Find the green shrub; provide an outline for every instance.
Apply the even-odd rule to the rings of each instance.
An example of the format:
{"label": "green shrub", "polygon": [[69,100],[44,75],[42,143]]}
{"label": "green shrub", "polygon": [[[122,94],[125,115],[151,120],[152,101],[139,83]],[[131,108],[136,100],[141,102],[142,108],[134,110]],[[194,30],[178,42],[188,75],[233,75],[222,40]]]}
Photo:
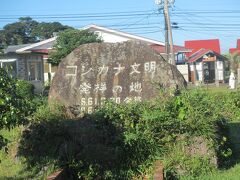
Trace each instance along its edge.
{"label": "green shrub", "polygon": [[[228,156],[232,155],[227,153],[228,147],[223,140],[225,134],[219,129],[226,126],[226,122],[222,118],[221,114],[215,111],[215,105],[212,101],[211,97],[206,93],[198,90],[189,92],[182,92],[181,96],[173,97],[169,97],[162,102],[162,98],[148,103],[120,105],[109,103],[102,109],[89,117],[97,127],[109,133],[109,138],[111,138],[111,144],[103,144],[116,150],[113,156],[116,158],[114,164],[112,161],[111,166],[103,166],[100,162],[84,160],[84,158],[77,158],[73,161],[74,165],[69,167],[75,167],[74,171],[79,177],[88,179],[105,178],[105,174],[111,174],[113,179],[130,179],[134,177],[142,176],[148,172],[156,159],[164,160],[167,154],[172,154],[173,161],[166,161],[173,169],[184,163],[184,174],[195,177],[202,173],[205,173],[207,170],[211,172],[216,166],[211,160],[215,155],[219,155],[219,158]],[[208,148],[212,150],[212,154],[205,157],[196,155],[192,156],[188,155],[183,149],[178,149],[178,152],[185,157],[179,155],[179,159],[174,159],[175,155],[174,147],[181,137],[189,137],[184,139],[185,146],[191,145],[192,137],[201,137],[207,141]],[[171,171],[167,168],[170,166],[166,165],[165,171],[168,172],[168,178]],[[91,154],[91,150],[88,148],[88,154]],[[98,147],[95,143],[94,148]],[[178,175],[171,174],[178,177]]]}
{"label": "green shrub", "polygon": [[13,128],[15,126],[20,125],[26,122],[27,120],[27,116],[32,113],[32,110],[31,105],[28,99],[23,98],[17,93],[16,80],[11,77],[8,74],[4,69],[0,68],[0,129],[6,128],[9,129]]}
{"label": "green shrub", "polygon": [[213,163],[212,160],[211,156],[208,155],[204,156],[189,154],[187,151],[188,145],[185,143],[191,142],[189,141],[187,142],[181,141],[171,145],[169,147],[168,153],[165,154],[163,158],[164,170],[164,175],[166,179],[171,179],[171,178],[175,179],[179,179],[186,176],[190,177],[192,177],[188,179],[193,179],[201,175],[209,174],[209,173],[213,172],[217,169],[216,168]]}
{"label": "green shrub", "polygon": [[49,106],[45,100],[43,104],[37,108],[36,112],[31,115],[30,119],[30,123],[23,133],[20,143],[18,155],[25,157],[27,163],[29,168],[36,174],[38,174],[42,172],[46,173],[47,169],[52,168],[56,169],[59,165],[59,158],[61,158],[59,147],[66,141],[72,141],[69,138],[69,134],[64,122],[65,115],[63,109],[61,105],[55,103],[50,105]]}
{"label": "green shrub", "polygon": [[[42,105],[45,99],[39,96],[34,96],[33,91],[33,85],[26,81],[14,79],[13,77],[9,75],[7,71],[1,68],[0,69],[0,130],[2,129],[6,129],[10,130],[10,129],[20,125],[26,125],[29,121],[29,116],[36,110],[38,106]],[[0,148],[2,147],[6,147],[8,140],[4,137],[0,135]]]}
{"label": "green shrub", "polygon": [[36,112],[33,113],[31,117],[31,123],[36,122],[40,123],[46,121],[63,120],[64,120],[66,116],[65,111],[63,106],[55,102],[51,104],[48,104],[47,99],[43,97],[37,97],[39,98],[35,99],[34,104],[39,104],[35,107],[37,108]]}
{"label": "green shrub", "polygon": [[[212,160],[213,156],[217,155],[221,162],[228,158],[232,154],[229,150],[226,135],[226,121],[216,105],[215,100],[212,96],[203,91],[195,90],[183,92],[180,96],[160,98],[156,100],[144,103],[122,104],[120,105],[109,102],[101,109],[90,115],[86,115],[82,118],[73,120],[65,119],[64,115],[65,113],[61,106],[54,108],[45,105],[39,108],[32,118],[32,124],[24,134],[21,144],[23,154],[28,160],[31,165],[37,164],[42,167],[46,166],[49,162],[67,169],[69,178],[76,179],[129,179],[136,178],[141,179],[144,175],[152,172],[154,162],[159,159],[164,163],[166,176],[176,178],[183,176],[196,177],[209,171],[213,171],[217,167]],[[206,144],[212,153],[202,156],[197,154],[191,155],[185,150],[191,146],[194,137],[200,137],[207,142]]]}
{"label": "green shrub", "polygon": [[25,98],[32,99],[34,96],[34,88],[33,84],[30,83],[30,82],[23,80],[16,80],[16,91],[17,95],[23,98]]}
{"label": "green shrub", "polygon": [[240,92],[238,91],[234,92],[232,92],[222,93],[214,95],[212,95],[213,101],[216,107],[218,112],[226,119],[230,121],[237,122],[239,122],[240,120]]}
{"label": "green shrub", "polygon": [[[174,97],[170,98],[164,103],[162,103],[160,98],[157,104],[150,109],[144,114],[144,119],[148,120],[148,123],[153,122],[150,127],[152,127],[151,131],[156,133],[157,135],[161,137],[160,142],[165,148],[170,147],[166,150],[167,154],[173,154],[173,160],[176,154],[177,157],[177,152],[172,152],[172,150],[175,145],[181,137],[189,137],[184,140],[186,147],[191,142],[192,138],[197,137],[201,137],[205,139],[208,143],[209,148],[213,150],[218,156],[218,163],[227,160],[232,153],[226,153],[230,151],[227,142],[222,141],[226,136],[227,132],[226,127],[227,126],[226,122],[215,106],[215,104],[210,95],[203,91],[199,90],[193,90],[184,92],[179,96]],[[187,157],[189,163],[185,164],[184,169],[188,169],[184,175],[195,176],[199,175],[200,172],[204,172],[205,166],[207,164],[209,165],[209,169],[211,172],[211,167],[215,165],[211,163],[202,163],[207,161],[202,157],[192,157],[188,155]],[[166,172],[171,172],[171,169],[176,169],[176,165],[177,166],[184,163],[185,160],[180,158],[181,161],[172,162],[175,166],[167,166],[165,169]],[[202,165],[202,170],[200,167],[196,168],[194,163],[197,163],[199,166]],[[208,153],[205,158],[211,159]],[[185,152],[180,150],[181,153],[185,154]]]}
{"label": "green shrub", "polygon": [[[237,165],[231,168],[231,169],[226,170],[222,171],[224,170],[219,170],[212,173],[203,175],[204,176],[199,176],[199,177],[194,179],[199,180],[237,180],[239,179],[240,169],[240,164],[237,164]],[[189,177],[184,177],[186,178],[182,178],[188,180],[191,178]]]}
{"label": "green shrub", "polygon": [[48,62],[54,65],[58,65],[61,61],[61,59],[65,57],[74,50],[74,49],[83,44],[98,42],[102,42],[101,38],[96,34],[87,30],[69,29],[59,33],[57,38],[56,43],[53,48],[57,51],[52,51],[50,54],[50,56]]}

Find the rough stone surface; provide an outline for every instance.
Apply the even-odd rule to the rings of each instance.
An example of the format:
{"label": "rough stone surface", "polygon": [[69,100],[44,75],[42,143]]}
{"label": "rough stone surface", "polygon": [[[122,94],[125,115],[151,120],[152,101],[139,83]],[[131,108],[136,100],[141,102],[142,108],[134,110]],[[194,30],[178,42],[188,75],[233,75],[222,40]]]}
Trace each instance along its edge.
{"label": "rough stone surface", "polygon": [[210,141],[202,137],[192,137],[191,142],[191,143],[186,150],[189,155],[193,156],[206,157],[210,158],[211,163],[217,167],[217,156],[215,150],[213,148],[209,147]]}
{"label": "rough stone surface", "polygon": [[71,114],[76,117],[81,115],[84,112],[90,113],[97,107],[101,106],[105,100],[110,99],[117,103],[127,103],[131,101],[140,101],[152,99],[157,96],[159,87],[168,88],[184,88],[186,83],[183,77],[175,67],[169,64],[158,54],[147,45],[139,42],[132,42],[127,42],[114,44],[110,43],[95,43],[82,45],[76,49],[65,58],[61,62],[52,82],[49,96],[49,100],[57,100],[62,102],[68,109]]}
{"label": "rough stone surface", "polygon": [[49,180],[62,180],[67,179],[66,174],[64,169],[60,169],[62,170],[59,170],[54,173],[50,175],[45,179]]}
{"label": "rough stone surface", "polygon": [[155,164],[155,169],[154,173],[153,180],[163,180],[163,166],[161,162],[159,161],[158,160]]}

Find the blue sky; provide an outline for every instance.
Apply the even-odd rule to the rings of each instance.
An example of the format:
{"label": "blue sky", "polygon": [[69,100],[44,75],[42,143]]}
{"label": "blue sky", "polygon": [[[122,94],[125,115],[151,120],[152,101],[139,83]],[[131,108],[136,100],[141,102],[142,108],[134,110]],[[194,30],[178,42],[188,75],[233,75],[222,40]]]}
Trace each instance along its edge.
{"label": "blue sky", "polygon": [[[49,22],[58,21],[64,24],[79,28],[92,23],[103,26],[150,38],[161,41],[164,41],[164,24],[163,15],[158,13],[154,0],[103,0],[99,1],[73,0],[40,0],[1,0],[0,23],[0,30],[5,25],[16,21],[18,17],[25,16],[32,16],[35,20]],[[170,8],[171,16],[171,21],[176,23],[179,28],[173,30],[173,34],[174,44],[183,45],[185,40],[200,39],[214,39],[219,38],[221,43],[222,53],[226,52],[231,47],[235,47],[237,38],[240,38],[240,0],[191,0],[175,0],[175,3],[174,7]]]}

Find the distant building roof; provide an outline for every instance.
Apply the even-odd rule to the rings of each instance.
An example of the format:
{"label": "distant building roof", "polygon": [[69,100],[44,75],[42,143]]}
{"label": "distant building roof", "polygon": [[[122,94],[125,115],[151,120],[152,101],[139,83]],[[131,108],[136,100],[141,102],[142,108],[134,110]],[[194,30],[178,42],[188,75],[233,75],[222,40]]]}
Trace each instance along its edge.
{"label": "distant building roof", "polygon": [[15,53],[16,51],[17,50],[23,48],[24,48],[31,45],[32,44],[24,44],[20,45],[11,45],[7,47],[4,51],[4,53]]}
{"label": "distant building roof", "polygon": [[[107,33],[116,35],[122,37],[126,38],[130,40],[142,41],[147,43],[150,44],[156,44],[165,46],[163,45],[166,45],[162,42],[158,41],[143,37],[131,34],[117,30],[112,29],[100,26],[93,24],[86,26],[81,29],[84,29],[92,31],[100,31],[107,32]],[[104,39],[103,40],[104,42]]]}
{"label": "distant building roof", "polygon": [[240,55],[240,48],[230,48],[229,51],[230,55],[231,54],[239,53]]}
{"label": "distant building roof", "polygon": [[202,48],[192,54],[191,55],[188,59],[187,62],[190,63],[197,61],[199,59],[209,52],[210,52],[210,50]]}
{"label": "distant building roof", "polygon": [[187,62],[190,63],[195,62],[200,59],[204,57],[204,55],[209,54],[207,53],[212,53],[219,57],[223,58],[221,59],[226,59],[225,57],[218,53],[214,51],[207,49],[202,48],[192,54],[188,59]]}
{"label": "distant building roof", "polygon": [[237,47],[235,48],[230,48],[229,51],[230,54],[235,54],[236,53],[240,54],[240,39],[238,39],[237,42]]}
{"label": "distant building roof", "polygon": [[52,37],[54,38],[47,39],[36,43],[30,44],[26,44],[18,45],[8,46],[4,51],[5,54],[10,53],[16,53],[31,52],[48,53],[48,51],[52,49],[56,39],[56,37]]}
{"label": "distant building roof", "polygon": [[[106,33],[116,35],[114,36],[124,37],[124,40],[133,40],[140,41],[144,42],[148,44],[155,50],[160,53],[165,53],[165,44],[162,42],[143,37],[116,30],[111,29],[104,27],[99,26],[92,24],[81,29],[85,29],[96,32],[101,31]],[[35,52],[47,54],[53,47],[57,37],[53,37],[33,44],[26,44],[13,46],[9,46],[5,51],[5,53],[11,53],[9,52],[16,53]],[[189,48],[181,46],[174,45],[174,51],[175,53],[184,52],[188,53],[192,52],[192,48]]]}
{"label": "distant building roof", "polygon": [[219,54],[221,54],[220,46],[220,42],[219,39],[210,39],[206,40],[191,40],[185,41],[185,48],[192,49],[192,52],[186,55],[189,57],[190,56],[197,51],[203,48],[206,49],[212,50],[213,51]]}
{"label": "distant building roof", "polygon": [[48,49],[52,49],[55,43],[55,40],[49,42],[47,42],[41,45],[33,47],[32,49],[31,47],[31,50],[35,50]]}
{"label": "distant building roof", "polygon": [[37,43],[32,44],[28,46],[21,48],[22,49],[17,49],[16,52],[19,53],[21,52],[35,50],[35,51],[38,50],[45,50],[52,49],[53,45],[54,44],[57,37],[53,37],[39,42]]}

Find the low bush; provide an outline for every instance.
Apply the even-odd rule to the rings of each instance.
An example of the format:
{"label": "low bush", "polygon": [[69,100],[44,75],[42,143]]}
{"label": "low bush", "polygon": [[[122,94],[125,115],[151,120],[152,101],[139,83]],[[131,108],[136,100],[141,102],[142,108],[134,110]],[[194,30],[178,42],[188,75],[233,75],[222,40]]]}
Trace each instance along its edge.
{"label": "low bush", "polygon": [[[185,176],[192,177],[188,179],[193,179],[199,176],[204,174],[208,174],[215,171],[216,167],[214,161],[214,154],[208,155],[210,154],[201,154],[200,152],[193,154],[190,153],[188,148],[192,145],[188,144],[193,141],[189,139],[190,140],[181,140],[181,141],[168,146],[169,148],[167,152],[162,159],[164,166],[165,171],[163,176],[167,178],[165,179],[179,179]],[[212,150],[205,152],[206,153],[212,152],[210,151]],[[195,143],[195,148],[197,148],[197,146]]]}
{"label": "low bush", "polygon": [[40,102],[41,106],[37,107],[37,111],[29,117],[30,123],[25,129],[22,135],[18,151],[18,155],[24,158],[28,166],[28,171],[32,171],[33,174],[35,174],[35,178],[39,178],[48,171],[49,174],[54,170],[59,167],[59,163],[60,163],[59,159],[60,155],[59,149],[62,144],[66,141],[72,141],[69,137],[68,131],[64,123],[65,115],[62,106],[55,103],[51,105],[48,104],[45,98],[41,98],[36,101]]}
{"label": "low bush", "polygon": [[35,98],[33,102],[33,104],[37,104],[36,107],[36,112],[34,112],[30,118],[32,125],[35,121],[36,123],[47,122],[57,120],[59,121],[62,120],[66,119],[66,116],[65,111],[63,106],[55,102],[50,104],[48,104],[48,102],[46,98],[44,97],[38,96],[40,97]]}
{"label": "low bush", "polygon": [[[7,72],[2,68],[0,68],[0,129],[7,128],[5,129],[10,129],[18,125],[24,124],[27,120],[27,116],[31,114],[32,112],[32,108],[29,99],[24,98],[18,94],[16,83],[16,80],[9,76]],[[2,145],[6,144],[4,141],[4,137],[0,139],[3,142],[0,142]]]}
{"label": "low bush", "polygon": [[217,111],[226,119],[229,121],[235,122],[239,122],[240,120],[240,110],[239,112],[240,106],[240,92],[238,91],[234,91],[236,92],[219,93],[219,94],[212,95],[212,101],[218,109]]}
{"label": "low bush", "polygon": [[66,119],[64,110],[61,105],[53,107],[45,105],[39,108],[32,118],[32,123],[23,135],[20,147],[20,154],[24,156],[32,167],[37,166],[39,170],[52,164],[57,167],[65,168],[69,179],[141,179],[147,174],[153,174],[153,165],[157,159],[162,161],[166,178],[178,178],[182,176],[186,176],[194,178],[202,174],[212,172],[217,168],[217,164],[228,163],[228,160],[231,155],[231,150],[228,145],[227,131],[226,124],[227,120],[221,112],[215,102],[216,98],[203,91],[197,90],[183,92],[178,96],[171,97],[164,94],[156,100],[143,103],[122,104],[120,105],[109,102],[101,109],[90,115],[86,115],[82,118],[73,120]]}
{"label": "low bush", "polygon": [[34,88],[33,84],[30,83],[30,82],[23,80],[18,80],[20,79],[16,80],[16,91],[17,95],[23,98],[32,99],[33,99],[34,95]]}
{"label": "low bush", "polygon": [[[219,164],[228,160],[231,154],[227,141],[223,138],[227,136],[226,121],[218,111],[210,95],[203,91],[200,90],[184,91],[180,96],[170,98],[164,103],[162,103],[160,98],[154,107],[148,109],[144,118],[149,121],[159,125],[153,127],[151,131],[161,135],[161,143],[165,148],[168,147],[165,154],[173,154],[172,158],[177,161],[170,162],[171,166],[166,165],[165,170],[167,177],[172,170],[173,169],[178,169],[178,173],[183,172],[185,177],[187,175],[195,177],[205,172],[203,169],[208,169],[211,171],[213,167],[217,168],[216,163]],[[203,149],[205,152],[204,156],[198,153],[193,156],[188,153],[187,154],[185,149],[180,149],[176,152],[173,147],[175,147],[184,136],[183,142],[186,147],[191,147],[190,145],[195,138],[203,138],[203,142],[207,143]],[[179,152],[186,155],[184,156],[176,156]],[[196,146],[192,149],[202,149]],[[209,167],[205,168],[207,163]],[[209,148],[212,153],[208,152]],[[183,168],[179,168],[182,164]],[[183,160],[185,156],[187,159]],[[166,159],[162,158],[164,162]],[[215,161],[213,160],[216,155]],[[193,168],[197,166],[199,168]],[[171,156],[166,158],[171,158]],[[169,160],[167,161],[169,165]]]}

